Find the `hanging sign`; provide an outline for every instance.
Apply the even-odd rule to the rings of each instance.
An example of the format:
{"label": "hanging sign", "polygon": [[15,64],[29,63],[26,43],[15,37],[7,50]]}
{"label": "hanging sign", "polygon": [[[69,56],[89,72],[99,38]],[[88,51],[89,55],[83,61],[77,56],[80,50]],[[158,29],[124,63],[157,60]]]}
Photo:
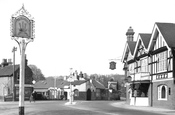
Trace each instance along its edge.
{"label": "hanging sign", "polygon": [[116,69],[116,62],[112,61],[110,63],[110,69],[112,70]]}

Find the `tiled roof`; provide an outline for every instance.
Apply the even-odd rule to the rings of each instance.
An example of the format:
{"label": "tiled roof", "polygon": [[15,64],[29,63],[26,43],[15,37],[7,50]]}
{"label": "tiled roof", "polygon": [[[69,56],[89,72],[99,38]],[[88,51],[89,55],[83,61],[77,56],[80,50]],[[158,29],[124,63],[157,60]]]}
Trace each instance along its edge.
{"label": "tiled roof", "polygon": [[[76,80],[72,82],[72,85],[80,85],[88,81],[86,80]],[[69,83],[68,81],[63,84],[65,85],[70,85],[70,81]]]}
{"label": "tiled roof", "polygon": [[46,80],[37,82],[34,86],[34,88],[48,88],[52,87],[63,88],[65,84],[64,82],[66,82],[60,79],[56,79],[52,77],[47,77]]}
{"label": "tiled roof", "polygon": [[69,82],[64,80],[58,80],[56,86],[58,88],[64,88],[65,85],[69,85]]}
{"label": "tiled roof", "polygon": [[46,81],[39,81],[34,84],[34,88],[44,88],[48,89],[49,87],[49,86]]}
{"label": "tiled roof", "polygon": [[[11,76],[13,75],[13,65],[8,65],[10,66],[1,67],[0,70],[0,77]],[[15,65],[15,72],[19,67],[19,65]]]}
{"label": "tiled roof", "polygon": [[163,36],[169,47],[175,47],[175,23],[156,23],[156,24],[158,27]]}
{"label": "tiled roof", "polygon": [[95,88],[101,89],[105,89],[105,86],[98,81],[96,80],[92,80],[92,84],[93,84]]}
{"label": "tiled roof", "polygon": [[84,80],[76,80],[71,84],[74,85],[80,85],[88,81]]}
{"label": "tiled roof", "polygon": [[[50,88],[51,87],[64,88],[64,86],[66,86],[70,85],[70,82],[60,79],[56,79],[52,77],[48,77],[48,79],[47,77],[45,81],[41,81],[37,82],[34,86],[34,88]],[[88,81],[86,80],[74,80],[76,81],[72,82],[72,85],[80,85]]]}
{"label": "tiled roof", "polygon": [[146,48],[148,48],[149,42],[150,42],[151,34],[148,34],[140,33],[140,36],[142,40],[145,47]]}
{"label": "tiled roof", "polygon": [[132,55],[133,55],[136,44],[136,42],[132,41],[127,41],[129,47]]}

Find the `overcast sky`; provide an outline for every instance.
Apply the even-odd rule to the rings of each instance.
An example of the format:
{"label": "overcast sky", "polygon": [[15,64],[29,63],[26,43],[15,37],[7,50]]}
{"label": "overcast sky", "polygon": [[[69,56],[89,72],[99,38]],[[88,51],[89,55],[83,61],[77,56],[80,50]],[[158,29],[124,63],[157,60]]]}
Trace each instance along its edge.
{"label": "overcast sky", "polygon": [[46,77],[50,76],[69,75],[69,68],[73,68],[74,70],[83,71],[84,73],[91,74],[95,73],[100,74],[109,74],[113,73],[124,74],[123,70],[123,66],[120,60],[116,60],[117,63],[116,70],[109,70],[109,59],[121,59],[126,41],[126,31],[131,25],[135,32],[134,39],[137,40],[138,33],[151,33],[155,22],[168,22],[175,23],[175,0],[17,0],[19,1],[11,0],[0,0],[0,33],[1,37],[0,54],[1,52],[0,59],[6,58],[8,59],[13,57],[12,50],[13,46],[18,47],[16,54],[16,63],[20,64],[20,57],[19,46],[15,41],[11,39],[10,32],[10,23],[11,15],[15,13],[24,5],[25,9],[34,17],[35,23],[35,37],[34,42],[29,43],[27,47],[26,52],[29,64],[33,64],[40,68],[45,76]]}

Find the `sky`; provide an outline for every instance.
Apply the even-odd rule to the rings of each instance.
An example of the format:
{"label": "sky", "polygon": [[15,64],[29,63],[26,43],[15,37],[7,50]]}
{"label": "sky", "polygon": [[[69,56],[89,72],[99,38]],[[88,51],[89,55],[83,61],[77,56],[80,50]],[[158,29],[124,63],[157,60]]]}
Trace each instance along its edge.
{"label": "sky", "polygon": [[[121,61],[126,41],[126,33],[130,25],[135,31],[134,40],[137,40],[138,33],[151,33],[155,22],[166,22],[175,23],[175,0],[36,0],[20,0],[16,1],[12,0],[0,0],[0,12],[1,16],[0,21],[0,44],[0,60],[13,58],[12,47],[17,47],[15,59],[16,64],[20,64],[20,51],[17,42],[11,39],[10,32],[10,22],[11,16],[19,10],[22,6],[24,4],[25,9],[29,12],[34,19],[35,23],[35,37],[34,41],[28,44],[25,52],[28,60],[28,64],[32,64],[40,68],[45,77],[52,76],[69,75],[71,67],[74,70],[81,71],[88,74],[124,74],[123,65]],[[115,70],[109,70],[109,62],[114,58],[117,64]]]}

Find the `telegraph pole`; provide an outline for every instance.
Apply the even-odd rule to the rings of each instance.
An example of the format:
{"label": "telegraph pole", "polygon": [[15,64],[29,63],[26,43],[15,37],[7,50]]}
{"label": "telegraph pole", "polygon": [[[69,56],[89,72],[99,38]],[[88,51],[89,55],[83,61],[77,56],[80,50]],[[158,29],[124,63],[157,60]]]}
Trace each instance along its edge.
{"label": "telegraph pole", "polygon": [[17,51],[17,47],[13,47],[12,51],[13,53],[13,74],[12,83],[13,97],[13,101],[15,101],[16,94],[15,96],[16,93],[15,84],[15,51]]}

